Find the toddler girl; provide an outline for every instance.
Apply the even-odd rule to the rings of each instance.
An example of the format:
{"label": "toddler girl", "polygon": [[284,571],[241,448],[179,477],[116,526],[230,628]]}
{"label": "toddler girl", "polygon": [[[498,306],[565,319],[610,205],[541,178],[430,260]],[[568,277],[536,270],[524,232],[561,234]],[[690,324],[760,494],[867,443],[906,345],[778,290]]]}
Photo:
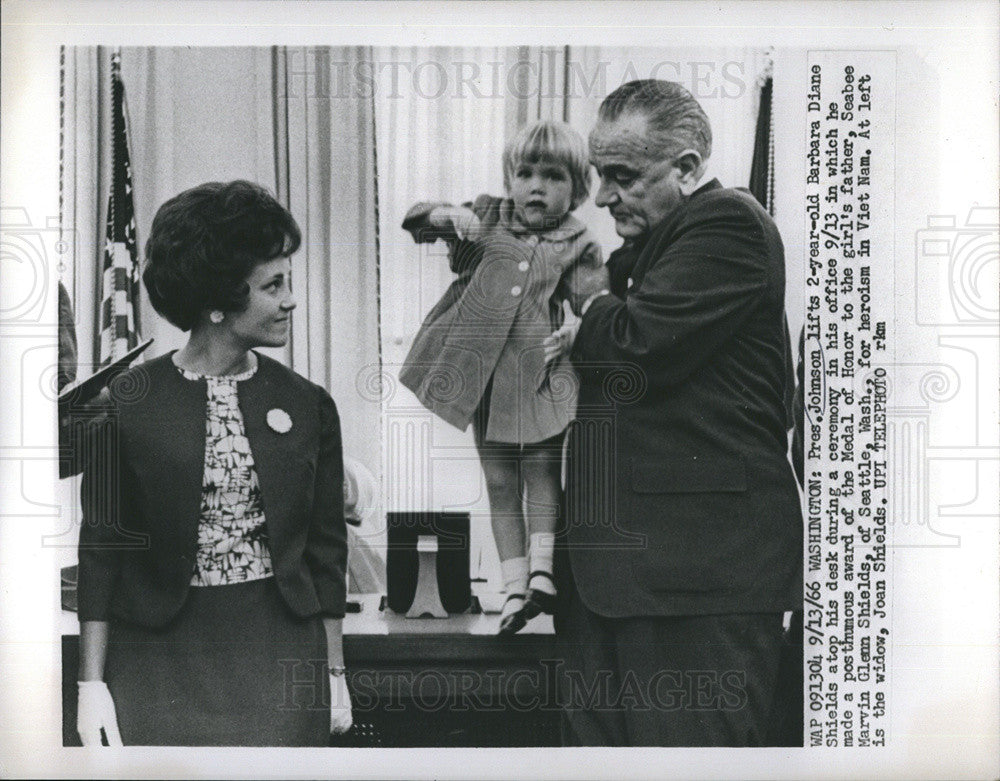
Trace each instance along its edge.
{"label": "toddler girl", "polygon": [[449,244],[449,266],[458,276],[421,325],[399,377],[427,408],[462,431],[471,423],[485,478],[507,600],[501,614],[500,634],[513,634],[539,612],[552,612],[556,592],[552,574],[552,556],[560,499],[562,437],[576,409],[576,379],[565,355],[546,366],[543,340],[562,323],[564,305],[576,306],[608,285],[600,247],[582,223],[570,214],[588,196],[590,172],[583,138],[563,123],[542,121],[523,128],[504,150],[503,168],[507,199],[482,195],[460,208],[442,203],[418,203],[408,213],[402,226],[421,244],[443,239]]}

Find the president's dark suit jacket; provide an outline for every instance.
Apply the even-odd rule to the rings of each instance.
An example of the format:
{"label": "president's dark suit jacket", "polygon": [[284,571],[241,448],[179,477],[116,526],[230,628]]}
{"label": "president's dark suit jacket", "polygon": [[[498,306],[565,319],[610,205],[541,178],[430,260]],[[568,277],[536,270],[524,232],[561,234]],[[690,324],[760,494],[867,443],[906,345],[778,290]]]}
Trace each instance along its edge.
{"label": "president's dark suit jacket", "polygon": [[598,614],[614,617],[782,611],[801,607],[802,522],[797,487],[786,455],[783,245],[772,219],[748,193],[725,188],[712,179],[654,228],[641,246],[627,245],[608,258],[613,294],[596,299],[583,318],[571,357],[582,379],[577,418],[570,431],[567,479],[567,543],[573,578],[584,604]]}
{"label": "president's dark suit jacket", "polygon": [[[195,563],[201,502],[206,430],[206,382],[184,379],[166,355],[133,368],[112,384],[113,405],[94,423],[81,489],[83,519],[80,536],[78,601],[80,620],[105,620],[115,617],[153,627],[165,625],[184,604]],[[289,608],[301,618],[315,615],[344,616],[346,587],[346,531],[343,508],[343,469],[340,426],[335,404],[326,391],[273,360],[258,354],[258,372],[238,385],[238,399],[258,476],[276,583]],[[266,422],[269,410],[282,409],[293,422],[287,433],[278,432]]]}

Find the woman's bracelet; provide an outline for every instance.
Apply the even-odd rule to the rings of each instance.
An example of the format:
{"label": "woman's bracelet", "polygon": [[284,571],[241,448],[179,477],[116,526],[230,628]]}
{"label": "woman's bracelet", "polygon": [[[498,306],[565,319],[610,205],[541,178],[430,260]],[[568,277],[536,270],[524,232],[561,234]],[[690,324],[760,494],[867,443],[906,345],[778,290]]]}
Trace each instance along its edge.
{"label": "woman's bracelet", "polygon": [[328,665],[328,671],[329,675],[334,676],[342,676],[346,674],[346,666],[340,665]]}

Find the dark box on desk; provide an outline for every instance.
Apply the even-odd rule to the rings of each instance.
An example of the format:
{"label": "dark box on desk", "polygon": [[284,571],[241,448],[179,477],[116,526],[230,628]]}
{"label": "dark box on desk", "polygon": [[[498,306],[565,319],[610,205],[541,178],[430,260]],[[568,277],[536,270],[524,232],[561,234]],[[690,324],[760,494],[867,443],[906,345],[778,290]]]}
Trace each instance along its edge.
{"label": "dark box on desk", "polygon": [[464,512],[436,512],[404,511],[387,513],[387,606],[396,613],[407,613],[415,596],[418,571],[417,540],[420,535],[435,536],[438,541],[437,562],[437,580],[442,604],[449,613],[463,613],[471,607],[470,564],[470,515]]}

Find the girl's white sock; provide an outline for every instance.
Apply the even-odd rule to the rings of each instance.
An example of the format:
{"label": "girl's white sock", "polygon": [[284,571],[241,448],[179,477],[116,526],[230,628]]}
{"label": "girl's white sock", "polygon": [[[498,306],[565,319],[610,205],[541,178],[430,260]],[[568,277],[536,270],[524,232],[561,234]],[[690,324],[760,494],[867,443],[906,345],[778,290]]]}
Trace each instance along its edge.
{"label": "girl's white sock", "polygon": [[501,573],[505,591],[508,595],[513,594],[519,594],[524,595],[526,592],[528,576],[528,561],[526,557],[522,556],[501,561]]}
{"label": "girl's white sock", "polygon": [[[529,557],[530,563],[529,572],[542,571],[551,575],[553,570],[553,560],[554,534],[549,532],[539,532],[530,534],[530,542]],[[555,594],[555,589],[553,583],[548,577],[534,577],[530,585],[531,587],[546,593]]]}

